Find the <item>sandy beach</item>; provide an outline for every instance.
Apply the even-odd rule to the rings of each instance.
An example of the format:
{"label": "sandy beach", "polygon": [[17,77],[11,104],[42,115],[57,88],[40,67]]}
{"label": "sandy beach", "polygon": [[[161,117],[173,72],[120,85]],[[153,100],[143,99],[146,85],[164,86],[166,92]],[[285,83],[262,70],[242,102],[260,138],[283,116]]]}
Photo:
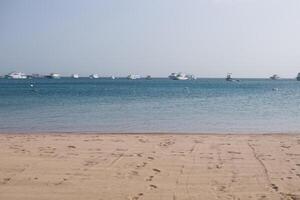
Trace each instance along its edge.
{"label": "sandy beach", "polygon": [[212,199],[300,199],[300,135],[225,135],[143,134],[59,134],[0,134],[0,200],[42,200],[47,199],[72,200],[76,199],[93,200],[125,199],[129,200],[156,199],[185,200]]}

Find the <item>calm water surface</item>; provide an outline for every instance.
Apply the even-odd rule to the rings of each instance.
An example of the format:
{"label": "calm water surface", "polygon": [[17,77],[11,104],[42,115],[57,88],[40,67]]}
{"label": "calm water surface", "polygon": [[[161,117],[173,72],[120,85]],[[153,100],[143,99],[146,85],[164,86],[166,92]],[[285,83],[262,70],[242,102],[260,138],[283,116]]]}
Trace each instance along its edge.
{"label": "calm water surface", "polygon": [[[227,82],[223,79],[200,79],[193,81],[174,81],[166,79],[138,80],[115,79],[117,80],[101,79],[93,80],[85,78],[75,79],[63,78],[58,80],[41,79],[23,80],[14,80],[0,79],[0,132],[54,132],[59,131],[84,132],[178,132],[225,133],[249,133],[300,132],[300,82],[293,80],[282,80],[276,81],[260,79],[243,79],[239,82]],[[272,88],[278,88],[278,91],[273,91]],[[31,83],[35,87],[30,87]]]}

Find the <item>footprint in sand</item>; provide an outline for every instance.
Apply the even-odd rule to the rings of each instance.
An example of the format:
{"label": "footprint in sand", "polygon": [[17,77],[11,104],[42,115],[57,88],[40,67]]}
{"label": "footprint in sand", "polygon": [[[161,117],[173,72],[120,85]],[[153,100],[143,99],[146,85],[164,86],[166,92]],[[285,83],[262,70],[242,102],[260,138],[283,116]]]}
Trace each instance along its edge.
{"label": "footprint in sand", "polygon": [[201,140],[194,140],[194,143],[203,143],[203,141]]}
{"label": "footprint in sand", "polygon": [[283,145],[279,146],[283,148],[289,149],[291,146]]}
{"label": "footprint in sand", "polygon": [[4,178],[2,184],[7,184],[11,179],[12,178]]}
{"label": "footprint in sand", "polygon": [[141,157],[142,157],[142,153],[136,153],[136,156]]}
{"label": "footprint in sand", "polygon": [[283,192],[284,196],[290,197],[287,199],[295,200],[299,200],[300,199],[300,195],[290,194],[284,194]]}
{"label": "footprint in sand", "polygon": [[155,189],[159,188],[155,185],[151,184],[150,186],[149,184],[150,189]]}
{"label": "footprint in sand", "polygon": [[217,169],[221,169],[222,167],[222,166],[217,164],[216,167]]}
{"label": "footprint in sand", "polygon": [[144,195],[143,193],[140,193],[135,196],[130,198],[130,200],[138,200],[139,198],[140,197]]}
{"label": "footprint in sand", "polygon": [[275,189],[273,190],[278,191],[279,188],[277,188],[279,187],[274,184],[271,184],[272,189]]}
{"label": "footprint in sand", "polygon": [[138,141],[142,143],[148,143],[150,141],[146,139],[139,139]]}
{"label": "footprint in sand", "polygon": [[261,195],[259,199],[257,200],[262,200],[266,199],[266,195]]}
{"label": "footprint in sand", "polygon": [[229,151],[228,152],[228,153],[233,154],[241,154],[241,152]]}
{"label": "footprint in sand", "polygon": [[153,169],[152,170],[158,173],[162,172],[161,171],[161,170],[155,168]]}
{"label": "footprint in sand", "polygon": [[98,164],[98,162],[97,161],[89,160],[88,161],[84,161],[86,162],[82,165],[87,166],[94,166]]}
{"label": "footprint in sand", "polygon": [[139,175],[139,173],[138,172],[133,170],[134,171],[129,172],[129,174],[135,176]]}
{"label": "footprint in sand", "polygon": [[125,149],[117,148],[116,151],[128,151],[128,149]]}
{"label": "footprint in sand", "polygon": [[145,180],[148,181],[152,181],[154,177],[155,176],[150,176]]}
{"label": "footprint in sand", "polygon": [[226,188],[225,186],[221,185],[217,187],[217,190],[223,192],[225,192]]}
{"label": "footprint in sand", "polygon": [[173,141],[166,140],[166,141],[160,143],[159,146],[163,147],[167,147],[176,143]]}
{"label": "footprint in sand", "polygon": [[62,178],[64,179],[56,183],[53,184],[55,185],[60,185],[64,183],[66,180],[67,182],[67,178]]}
{"label": "footprint in sand", "polygon": [[123,140],[119,139],[113,139],[110,141],[115,142],[125,142]]}
{"label": "footprint in sand", "polygon": [[136,167],[136,169],[143,167],[145,167],[147,164],[147,162],[142,162],[144,163],[140,165],[139,163]]}

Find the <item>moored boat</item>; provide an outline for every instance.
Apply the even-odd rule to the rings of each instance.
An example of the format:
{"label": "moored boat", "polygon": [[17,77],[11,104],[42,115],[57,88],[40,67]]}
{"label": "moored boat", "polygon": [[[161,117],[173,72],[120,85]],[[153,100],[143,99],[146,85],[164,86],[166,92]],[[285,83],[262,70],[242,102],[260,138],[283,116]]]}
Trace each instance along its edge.
{"label": "moored boat", "polygon": [[181,73],[171,73],[169,76],[170,79],[175,80],[188,80],[189,78],[186,74],[179,72]]}
{"label": "moored boat", "polygon": [[97,74],[92,74],[88,77],[91,79],[98,79],[99,77],[99,75]]}
{"label": "moored boat", "polygon": [[27,77],[28,76],[24,73],[20,72],[13,72],[9,73],[7,76],[6,74],[6,78],[11,79],[26,79]]}
{"label": "moored boat", "polygon": [[140,79],[141,78],[140,75],[137,75],[131,74],[127,76],[127,79],[131,80]]}
{"label": "moored boat", "polygon": [[277,80],[281,78],[276,74],[275,74],[271,76],[270,79],[275,80]]}
{"label": "moored boat", "polygon": [[52,73],[50,74],[45,76],[46,78],[53,79],[59,79],[61,77],[60,74],[56,73]]}
{"label": "moored boat", "polygon": [[78,79],[79,78],[79,74],[72,74],[71,77],[75,79]]}
{"label": "moored boat", "polygon": [[225,79],[226,81],[235,82],[239,82],[240,80],[239,79],[235,79],[230,76],[233,74],[229,73],[228,73]]}
{"label": "moored boat", "polygon": [[232,81],[235,80],[231,77],[231,73],[228,73],[225,80],[228,81]]}

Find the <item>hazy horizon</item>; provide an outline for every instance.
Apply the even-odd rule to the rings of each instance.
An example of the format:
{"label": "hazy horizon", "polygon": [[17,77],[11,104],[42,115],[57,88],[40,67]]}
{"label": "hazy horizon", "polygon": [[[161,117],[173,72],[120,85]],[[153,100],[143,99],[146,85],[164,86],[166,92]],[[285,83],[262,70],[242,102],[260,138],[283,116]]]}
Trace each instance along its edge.
{"label": "hazy horizon", "polygon": [[108,1],[100,0],[76,1],[66,0],[62,1],[54,0],[39,1],[35,0],[24,1],[18,0],[1,0],[0,5],[0,74],[4,75],[12,71],[21,71],[29,74],[34,73],[47,74],[53,72],[60,73],[65,76],[75,73],[85,76],[96,72],[101,76],[125,76],[129,74],[151,75],[155,77],[165,77],[174,72],[183,72],[196,75],[198,77],[223,77],[229,72],[233,73],[234,77],[251,77],[266,78],[274,74],[278,74],[284,78],[294,78],[300,70],[300,1],[296,0],[194,0],[182,1],[178,0],[152,1],[126,0],[127,1],[115,0]]}

